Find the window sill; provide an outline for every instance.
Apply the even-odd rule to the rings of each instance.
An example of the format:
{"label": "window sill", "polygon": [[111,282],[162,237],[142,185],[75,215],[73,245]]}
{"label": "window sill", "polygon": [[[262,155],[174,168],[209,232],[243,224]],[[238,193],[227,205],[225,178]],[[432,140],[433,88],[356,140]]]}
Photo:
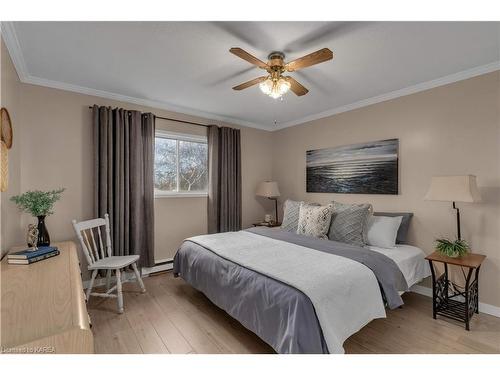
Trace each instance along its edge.
{"label": "window sill", "polygon": [[206,198],[208,197],[208,193],[179,193],[175,192],[177,193],[156,193],[154,196],[155,199],[168,198]]}

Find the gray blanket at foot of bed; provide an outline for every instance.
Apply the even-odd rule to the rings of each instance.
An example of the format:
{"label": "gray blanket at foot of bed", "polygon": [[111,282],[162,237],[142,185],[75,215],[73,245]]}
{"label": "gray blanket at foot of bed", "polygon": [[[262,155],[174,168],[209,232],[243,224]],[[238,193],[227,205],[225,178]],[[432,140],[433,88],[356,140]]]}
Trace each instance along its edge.
{"label": "gray blanket at foot of bed", "polygon": [[307,353],[314,354],[329,353],[311,301],[303,293],[292,287],[226,260],[199,245],[189,241],[185,241],[175,256],[174,261],[174,275],[180,274],[185,281],[204,294],[215,304],[237,320],[248,329],[256,334],[279,353]]}

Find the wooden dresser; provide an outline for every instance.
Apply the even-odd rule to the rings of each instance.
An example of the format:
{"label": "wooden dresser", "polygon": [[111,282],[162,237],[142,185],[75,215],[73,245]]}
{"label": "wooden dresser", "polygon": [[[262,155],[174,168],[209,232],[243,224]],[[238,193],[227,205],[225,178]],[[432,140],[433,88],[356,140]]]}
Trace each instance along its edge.
{"label": "wooden dresser", "polygon": [[60,242],[51,245],[59,247],[60,252],[58,256],[29,265],[8,265],[6,255],[1,263],[0,287],[1,293],[0,319],[1,323],[0,340],[1,352],[6,353],[94,353],[93,337],[90,327],[84,296],[76,247],[73,242]]}

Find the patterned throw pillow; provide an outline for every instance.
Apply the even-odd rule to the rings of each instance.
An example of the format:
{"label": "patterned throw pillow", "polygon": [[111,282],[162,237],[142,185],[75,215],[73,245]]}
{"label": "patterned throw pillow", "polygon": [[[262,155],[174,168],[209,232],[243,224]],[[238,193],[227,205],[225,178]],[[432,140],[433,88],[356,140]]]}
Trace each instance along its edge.
{"label": "patterned throw pillow", "polygon": [[297,233],[324,239],[326,239],[329,228],[332,215],[333,205],[331,204],[324,206],[320,206],[303,203],[300,206]]}
{"label": "patterned throw pillow", "polygon": [[284,204],[284,210],[282,224],[280,229],[291,232],[296,232],[298,227],[299,215],[300,205],[304,202],[290,200],[286,200]]}
{"label": "patterned throw pillow", "polygon": [[330,240],[337,241],[360,246],[364,246],[365,244],[364,232],[368,217],[372,211],[372,206],[369,204],[346,204],[338,202],[333,202],[333,213],[329,230],[328,237]]}

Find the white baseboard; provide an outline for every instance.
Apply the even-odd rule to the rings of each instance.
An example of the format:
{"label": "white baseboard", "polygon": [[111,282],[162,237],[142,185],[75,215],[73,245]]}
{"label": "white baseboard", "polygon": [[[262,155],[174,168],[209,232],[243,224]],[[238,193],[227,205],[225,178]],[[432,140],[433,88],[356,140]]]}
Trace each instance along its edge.
{"label": "white baseboard", "polygon": [[[479,311],[482,313],[488,314],[496,317],[500,317],[500,307],[480,302],[479,305]],[[430,297],[432,297],[432,290],[431,288],[418,285],[414,285],[410,290],[416,293]]]}

